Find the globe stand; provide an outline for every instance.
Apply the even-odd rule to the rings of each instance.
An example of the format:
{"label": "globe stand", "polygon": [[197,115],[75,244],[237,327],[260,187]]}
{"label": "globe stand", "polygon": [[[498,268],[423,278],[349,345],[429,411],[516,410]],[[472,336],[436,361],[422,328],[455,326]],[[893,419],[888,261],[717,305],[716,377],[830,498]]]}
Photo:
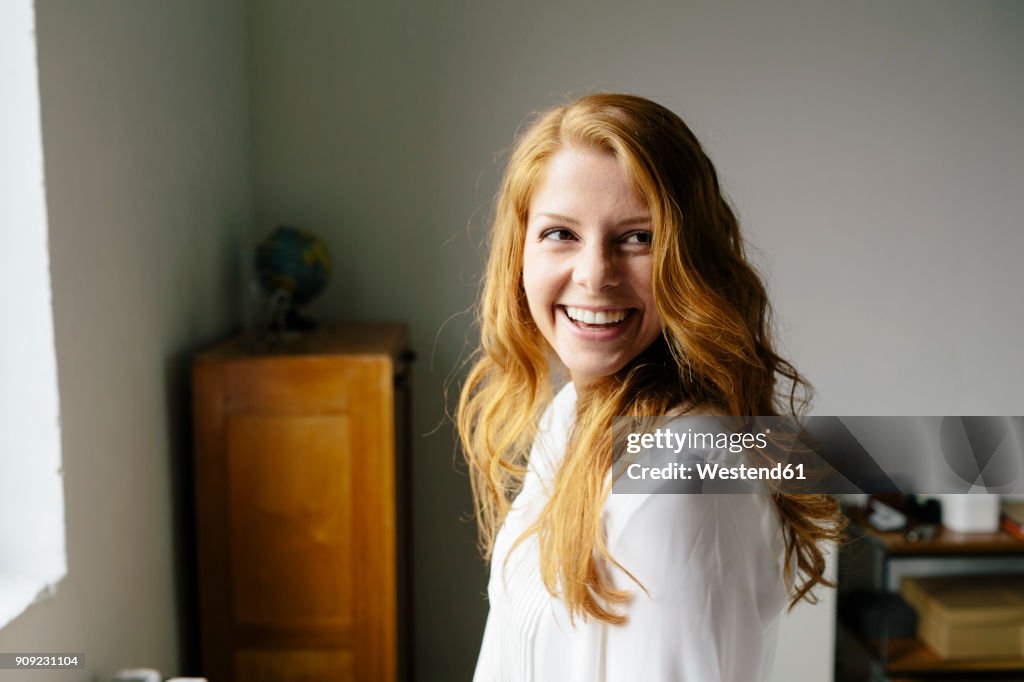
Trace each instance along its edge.
{"label": "globe stand", "polygon": [[291,331],[303,332],[313,330],[319,325],[315,320],[300,313],[298,309],[294,307],[290,307],[285,314],[285,329]]}
{"label": "globe stand", "polygon": [[282,288],[277,288],[268,298],[261,326],[261,335],[264,340],[269,343],[277,341],[289,341],[298,338],[302,332],[311,330],[317,326],[315,321],[300,314],[293,301],[293,296],[289,290]]}

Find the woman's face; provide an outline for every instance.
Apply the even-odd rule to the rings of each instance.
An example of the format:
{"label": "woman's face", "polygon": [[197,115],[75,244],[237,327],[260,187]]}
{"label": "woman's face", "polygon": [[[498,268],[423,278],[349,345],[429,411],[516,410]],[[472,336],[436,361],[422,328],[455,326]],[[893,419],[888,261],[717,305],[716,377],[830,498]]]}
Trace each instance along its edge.
{"label": "woman's face", "polygon": [[576,385],[615,373],[643,351],[660,335],[661,325],[651,290],[652,261],[651,250],[652,227],[649,209],[631,189],[616,159],[610,153],[567,146],[552,157],[534,192],[529,208],[524,250],[523,283],[531,314],[540,331],[569,371]]}

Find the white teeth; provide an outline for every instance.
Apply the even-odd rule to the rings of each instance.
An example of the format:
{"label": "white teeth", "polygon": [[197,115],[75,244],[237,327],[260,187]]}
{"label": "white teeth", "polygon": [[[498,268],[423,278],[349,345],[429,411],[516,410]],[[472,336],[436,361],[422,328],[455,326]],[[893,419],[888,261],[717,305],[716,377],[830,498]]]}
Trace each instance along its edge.
{"label": "white teeth", "polygon": [[589,310],[566,306],[566,312],[571,319],[588,324],[613,324],[623,321],[627,315],[628,310],[603,311],[595,313]]}

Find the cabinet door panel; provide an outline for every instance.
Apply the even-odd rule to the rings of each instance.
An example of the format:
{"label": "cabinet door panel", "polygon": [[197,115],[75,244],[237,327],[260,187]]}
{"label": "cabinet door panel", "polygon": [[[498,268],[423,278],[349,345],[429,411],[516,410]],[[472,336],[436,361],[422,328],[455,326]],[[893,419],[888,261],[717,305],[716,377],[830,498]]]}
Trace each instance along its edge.
{"label": "cabinet door panel", "polygon": [[227,445],[233,611],[236,624],[321,624],[327,626],[348,626],[352,619],[352,463],[349,421],[346,415],[308,415],[234,414],[227,419]]}
{"label": "cabinet door panel", "polygon": [[358,371],[358,363],[340,363],[337,358],[314,358],[263,359],[228,363],[225,368],[227,384],[226,411],[238,413],[261,411],[280,413],[348,412],[353,396],[353,371]]}

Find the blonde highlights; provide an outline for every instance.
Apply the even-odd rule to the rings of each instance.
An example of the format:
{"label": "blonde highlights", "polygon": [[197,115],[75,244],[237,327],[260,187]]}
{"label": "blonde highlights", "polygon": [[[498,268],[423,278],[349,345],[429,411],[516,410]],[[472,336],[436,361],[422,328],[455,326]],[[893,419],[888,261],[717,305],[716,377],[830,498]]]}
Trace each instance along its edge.
{"label": "blonde highlights", "polygon": [[[618,625],[626,620],[616,609],[629,595],[612,587],[601,562],[618,566],[604,542],[599,516],[609,491],[605,477],[612,465],[611,424],[615,415],[661,415],[682,407],[706,405],[731,415],[771,415],[801,412],[811,389],[801,375],[772,349],[770,307],[764,286],[746,257],[737,219],[721,193],[716,171],[693,134],[675,114],[654,102],[634,96],[605,94],[587,96],[541,115],[515,144],[500,188],[478,310],[481,339],[473,365],[461,391],[456,421],[471,477],[481,552],[491,558],[495,537],[523,481],[540,414],[553,398],[547,345],[531,317],[522,284],[523,250],[530,198],[552,155],[569,145],[614,155],[635,192],[650,208],[652,223],[652,293],[664,328],[661,337],[614,375],[596,380],[579,394],[575,424],[545,509],[517,543],[536,532],[540,550],[541,574],[548,591],[563,598],[571,614]],[[785,571],[795,562],[800,579],[790,601],[813,600],[812,587],[827,583],[821,541],[840,538],[842,526],[835,501],[825,495],[775,495],[773,499],[785,532]]]}

